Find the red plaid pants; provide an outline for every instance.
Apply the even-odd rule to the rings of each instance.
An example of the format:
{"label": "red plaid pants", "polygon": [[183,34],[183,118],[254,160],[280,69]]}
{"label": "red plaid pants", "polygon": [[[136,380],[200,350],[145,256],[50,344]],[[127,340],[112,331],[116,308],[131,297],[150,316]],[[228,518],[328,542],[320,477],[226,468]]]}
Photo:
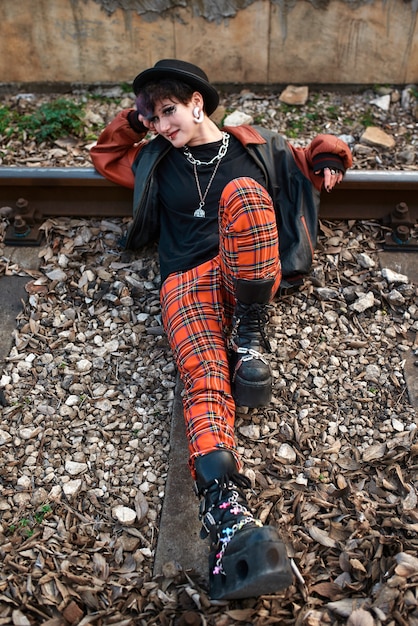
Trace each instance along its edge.
{"label": "red plaid pants", "polygon": [[219,254],[214,258],[190,270],[169,275],[162,285],[161,298],[163,324],[184,386],[183,404],[190,458],[190,469],[194,477],[194,458],[219,448],[227,449],[233,452],[239,467],[240,463],[234,433],[235,405],[231,392],[226,339],[235,305],[234,286],[236,279],[258,279],[275,278],[274,294],[281,280],[281,270],[278,245],[278,236],[274,208],[268,192],[252,178],[233,179],[224,189],[219,203],[219,227],[220,235]]}

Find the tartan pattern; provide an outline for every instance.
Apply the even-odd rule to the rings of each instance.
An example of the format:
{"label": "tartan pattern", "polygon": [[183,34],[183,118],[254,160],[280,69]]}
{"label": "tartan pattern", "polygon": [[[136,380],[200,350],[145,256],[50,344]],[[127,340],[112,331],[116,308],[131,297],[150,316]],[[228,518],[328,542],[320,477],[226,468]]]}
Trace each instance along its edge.
{"label": "tartan pattern", "polygon": [[235,282],[237,278],[252,280],[259,279],[276,278],[273,293],[277,290],[281,280],[281,270],[279,254],[277,225],[274,207],[268,192],[251,178],[242,177],[233,180],[224,188],[220,202],[220,258],[225,290],[230,297],[226,303],[227,317],[231,318],[235,306],[234,289]]}
{"label": "tartan pattern", "polygon": [[232,181],[224,188],[219,205],[220,241],[220,252],[216,257],[188,271],[171,274],[164,282],[161,289],[162,316],[164,327],[184,385],[183,406],[190,457],[190,469],[194,477],[194,458],[218,448],[231,449],[240,467],[234,432],[235,414],[235,404],[232,397],[227,354],[226,334],[230,325],[235,304],[234,285],[236,278],[255,279],[276,278],[275,287],[279,285],[281,277],[280,262],[278,254],[278,238],[274,210],[269,194],[255,180],[248,178],[239,178]]}

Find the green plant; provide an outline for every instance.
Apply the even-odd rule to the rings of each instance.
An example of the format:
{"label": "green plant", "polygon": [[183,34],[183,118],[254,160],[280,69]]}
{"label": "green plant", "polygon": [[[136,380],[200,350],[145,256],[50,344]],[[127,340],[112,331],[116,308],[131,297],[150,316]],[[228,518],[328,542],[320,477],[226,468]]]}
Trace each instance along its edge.
{"label": "green plant", "polygon": [[0,105],[0,135],[10,135],[12,131],[11,127],[12,121],[12,116],[8,108]]}
{"label": "green plant", "polygon": [[49,513],[52,511],[52,507],[50,505],[46,504],[41,507],[40,511],[36,512],[34,516],[35,522],[39,524],[42,522],[47,515]]}
{"label": "green plant", "polygon": [[289,137],[294,138],[298,136],[304,129],[304,123],[303,118],[297,118],[299,119],[289,121],[288,124],[286,132]]}
{"label": "green plant", "polygon": [[36,525],[40,525],[47,516],[52,512],[52,508],[50,504],[45,504],[32,515],[22,517],[17,523],[13,523],[9,525],[8,530],[8,534],[13,534],[19,529],[26,537],[30,538],[34,534]]}
{"label": "green plant", "polygon": [[334,120],[338,119],[338,114],[339,110],[337,106],[333,105],[326,107],[326,109],[327,113],[330,119],[334,119]]}
{"label": "green plant", "polygon": [[132,87],[132,83],[127,83],[125,82],[121,84],[121,88],[124,93],[132,93],[133,89]]}
{"label": "green plant", "polygon": [[61,137],[69,135],[79,135],[83,128],[84,109],[82,105],[64,98],[59,98],[53,101],[43,104],[33,113],[27,113],[17,120],[16,124],[19,130],[26,133],[40,143],[44,141],[53,141]]}
{"label": "green plant", "polygon": [[360,119],[361,124],[366,127],[371,126],[375,125],[374,124],[373,114],[370,108],[369,109],[368,108]]}

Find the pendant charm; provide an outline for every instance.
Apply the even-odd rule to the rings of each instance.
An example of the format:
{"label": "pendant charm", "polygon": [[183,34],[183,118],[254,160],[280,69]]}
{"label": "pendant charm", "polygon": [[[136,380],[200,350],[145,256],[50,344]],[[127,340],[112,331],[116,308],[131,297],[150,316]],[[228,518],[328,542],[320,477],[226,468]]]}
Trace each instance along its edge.
{"label": "pendant charm", "polygon": [[194,211],[194,217],[201,218],[205,218],[206,215],[204,210],[200,207]]}

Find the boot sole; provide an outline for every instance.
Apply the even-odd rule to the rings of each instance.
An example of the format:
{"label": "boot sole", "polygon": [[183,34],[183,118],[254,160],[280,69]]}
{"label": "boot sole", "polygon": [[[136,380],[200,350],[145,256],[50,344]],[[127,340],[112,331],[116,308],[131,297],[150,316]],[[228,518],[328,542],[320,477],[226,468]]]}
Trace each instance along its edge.
{"label": "boot sole", "polygon": [[252,408],[267,406],[270,404],[272,395],[272,383],[271,378],[269,381],[257,384],[258,383],[250,383],[245,380],[241,380],[238,375],[234,382],[232,395],[233,395],[236,405]]}
{"label": "boot sole", "polygon": [[231,553],[227,550],[223,559],[223,566],[225,574],[219,574],[210,578],[210,598],[220,600],[228,600],[250,598],[275,593],[288,587],[293,581],[293,576],[289,560],[287,556],[285,547],[272,527],[262,527],[256,532],[257,536],[254,542],[254,536],[247,542],[238,541],[241,545],[238,550],[233,549],[234,539],[230,545]]}

